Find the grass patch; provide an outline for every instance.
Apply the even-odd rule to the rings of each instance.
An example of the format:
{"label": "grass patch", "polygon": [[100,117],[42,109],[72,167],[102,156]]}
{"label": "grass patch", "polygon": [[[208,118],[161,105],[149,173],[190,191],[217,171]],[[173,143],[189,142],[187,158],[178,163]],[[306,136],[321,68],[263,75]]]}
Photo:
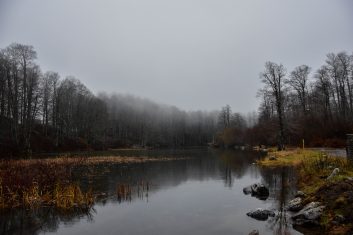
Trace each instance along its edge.
{"label": "grass patch", "polygon": [[[262,166],[272,167],[289,166],[297,166],[310,159],[316,158],[320,156],[320,152],[313,151],[309,150],[294,149],[294,150],[279,151],[275,151],[269,152],[267,157],[261,160],[258,160],[257,163]],[[275,158],[275,160],[272,159]]]}

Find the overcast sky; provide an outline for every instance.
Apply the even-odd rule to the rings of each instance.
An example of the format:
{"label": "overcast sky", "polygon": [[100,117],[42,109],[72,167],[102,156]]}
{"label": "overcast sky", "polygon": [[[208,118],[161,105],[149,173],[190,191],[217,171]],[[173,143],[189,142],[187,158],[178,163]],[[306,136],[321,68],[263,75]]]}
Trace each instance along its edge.
{"label": "overcast sky", "polygon": [[268,60],[284,64],[289,71],[298,65],[307,64],[315,70],[322,64],[328,52],[353,51],[353,0],[347,0],[145,0],[0,0],[0,49],[14,42],[33,45],[38,53],[38,61],[44,71],[50,70],[59,72],[62,77],[72,75],[78,78],[91,90],[95,93],[102,91],[132,94],[166,104],[171,104],[187,110],[214,110],[229,103],[234,111],[245,112],[257,110],[258,102],[256,92],[261,86],[259,74]]}

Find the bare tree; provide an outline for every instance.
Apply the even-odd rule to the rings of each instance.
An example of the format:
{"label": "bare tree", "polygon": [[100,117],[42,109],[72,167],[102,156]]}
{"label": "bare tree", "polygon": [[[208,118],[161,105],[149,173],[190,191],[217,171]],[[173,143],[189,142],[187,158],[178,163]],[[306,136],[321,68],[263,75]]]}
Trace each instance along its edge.
{"label": "bare tree", "polygon": [[260,75],[260,79],[271,92],[276,104],[276,110],[278,118],[279,129],[278,144],[278,149],[283,151],[284,147],[285,138],[284,133],[284,112],[283,108],[284,98],[284,79],[285,81],[286,70],[282,64],[276,64],[272,62],[265,62],[265,70]]}
{"label": "bare tree", "polygon": [[304,115],[306,114],[307,106],[307,92],[308,76],[310,72],[311,68],[306,65],[302,65],[297,67],[290,73],[290,79],[286,80],[289,85],[295,90],[298,96],[300,103],[301,103],[302,111]]}

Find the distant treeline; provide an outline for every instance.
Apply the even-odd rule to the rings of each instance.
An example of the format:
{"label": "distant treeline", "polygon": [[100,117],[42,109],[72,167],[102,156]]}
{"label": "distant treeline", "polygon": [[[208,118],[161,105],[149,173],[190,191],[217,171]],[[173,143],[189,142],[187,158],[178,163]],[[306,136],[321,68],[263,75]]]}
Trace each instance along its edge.
{"label": "distant treeline", "polygon": [[211,142],[216,146],[253,145],[277,145],[280,149],[286,145],[301,146],[303,138],[308,146],[324,146],[339,147],[345,145],[345,134],[353,132],[353,56],[345,52],[327,54],[325,64],[314,73],[308,65],[299,66],[288,73],[282,64],[267,62],[260,78],[264,85],[257,95],[262,100],[259,110],[246,116],[232,112],[229,105],[223,107],[221,111],[205,112],[200,111],[186,112],[175,107],[160,104],[130,95],[108,94],[102,93],[95,95],[77,79],[71,76],[61,79],[57,72],[42,72],[36,61],[37,55],[32,46],[14,43],[0,50],[0,153],[5,156],[35,152],[63,151],[117,148],[122,147],[182,147],[206,145]]}
{"label": "distant treeline", "polygon": [[175,107],[158,104],[148,100],[126,95],[116,95],[100,94],[96,96],[77,79],[73,77],[67,77],[62,80],[57,72],[42,72],[39,66],[36,62],[37,54],[32,46],[14,43],[0,50],[0,152],[6,156],[35,152],[45,152],[54,151],[100,149],[137,146],[142,147],[173,147],[201,145],[205,145],[212,140],[217,127],[217,112],[185,112]]}
{"label": "distant treeline", "polygon": [[264,87],[258,92],[258,96],[262,101],[259,109],[257,122],[254,126],[246,128],[242,121],[234,122],[229,122],[231,116],[230,107],[224,107],[219,115],[224,124],[223,130],[218,136],[218,141],[226,145],[243,144],[253,144],[278,145],[278,149],[283,149],[285,145],[301,146],[303,138],[307,146],[345,147],[346,134],[353,133],[353,56],[345,52],[327,54],[326,60],[320,68],[313,72],[309,66],[302,64],[289,73],[283,65],[270,62],[266,62],[264,71],[259,75]]}

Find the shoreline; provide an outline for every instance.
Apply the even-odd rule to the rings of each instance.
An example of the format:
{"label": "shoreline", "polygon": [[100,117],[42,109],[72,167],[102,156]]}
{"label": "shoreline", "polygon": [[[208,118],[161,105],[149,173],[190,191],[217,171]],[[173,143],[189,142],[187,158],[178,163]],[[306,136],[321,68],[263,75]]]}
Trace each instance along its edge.
{"label": "shoreline", "polygon": [[313,202],[318,202],[325,208],[317,221],[316,225],[309,226],[310,229],[319,228],[330,234],[346,234],[353,231],[352,219],[353,215],[353,164],[343,157],[331,156],[316,150],[309,150],[295,149],[291,150],[269,152],[267,157],[256,162],[261,167],[270,167],[275,168],[285,166],[291,166],[295,168],[298,174],[297,185],[298,189],[305,194],[301,201],[300,206],[303,207]]}

